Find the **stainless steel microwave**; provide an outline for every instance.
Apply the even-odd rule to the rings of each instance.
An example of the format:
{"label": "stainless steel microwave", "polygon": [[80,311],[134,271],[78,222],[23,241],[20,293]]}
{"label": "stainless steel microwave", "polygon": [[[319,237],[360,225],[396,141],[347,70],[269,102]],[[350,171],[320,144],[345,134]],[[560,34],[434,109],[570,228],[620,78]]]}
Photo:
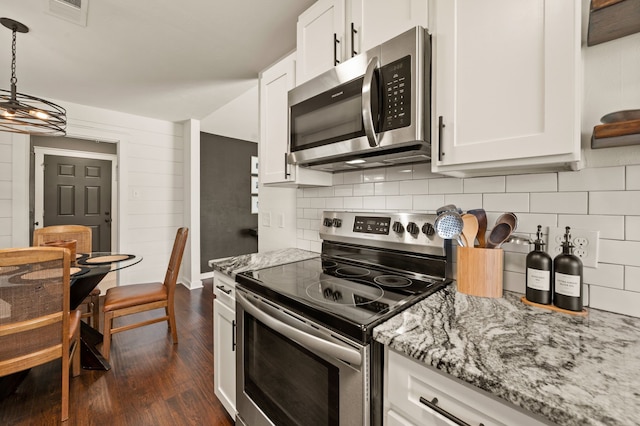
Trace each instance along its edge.
{"label": "stainless steel microwave", "polygon": [[423,27],[416,27],[337,66],[288,92],[289,119],[289,163],[320,170],[333,171],[386,166],[396,164],[429,161],[431,155],[430,133],[431,37]]}

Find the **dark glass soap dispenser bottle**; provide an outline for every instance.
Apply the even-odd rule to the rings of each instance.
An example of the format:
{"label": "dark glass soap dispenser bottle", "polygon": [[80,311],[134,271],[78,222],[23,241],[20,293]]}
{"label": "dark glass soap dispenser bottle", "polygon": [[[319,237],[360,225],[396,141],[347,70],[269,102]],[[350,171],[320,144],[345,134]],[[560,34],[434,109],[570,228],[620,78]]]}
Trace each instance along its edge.
{"label": "dark glass soap dispenser bottle", "polygon": [[581,260],[573,254],[573,245],[571,241],[570,227],[566,227],[565,232],[564,240],[562,244],[562,253],[556,256],[554,260],[554,305],[560,308],[575,311],[582,311],[583,307],[583,266]]}
{"label": "dark glass soap dispenser bottle", "polygon": [[526,258],[526,299],[531,302],[548,305],[552,303],[553,288],[552,283],[552,268],[553,262],[550,256],[544,250],[545,243],[542,239],[541,225],[537,226],[537,239],[533,242],[534,250],[529,253]]}

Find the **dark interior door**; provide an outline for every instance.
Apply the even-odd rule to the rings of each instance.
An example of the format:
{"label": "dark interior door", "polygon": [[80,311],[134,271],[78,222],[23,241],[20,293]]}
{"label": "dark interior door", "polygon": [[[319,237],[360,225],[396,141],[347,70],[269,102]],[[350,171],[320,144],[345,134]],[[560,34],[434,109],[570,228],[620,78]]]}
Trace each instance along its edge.
{"label": "dark interior door", "polygon": [[93,230],[92,239],[92,251],[111,251],[111,177],[112,165],[110,160],[103,160],[50,155],[44,155],[44,226],[75,224],[89,226]]}

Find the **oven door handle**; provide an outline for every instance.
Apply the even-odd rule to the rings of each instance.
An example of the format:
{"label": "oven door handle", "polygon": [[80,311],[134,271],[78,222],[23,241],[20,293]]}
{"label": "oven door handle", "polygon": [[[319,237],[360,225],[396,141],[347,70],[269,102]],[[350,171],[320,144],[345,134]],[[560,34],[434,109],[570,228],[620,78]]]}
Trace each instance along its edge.
{"label": "oven door handle", "polygon": [[375,129],[375,125],[373,119],[373,115],[372,111],[373,107],[372,102],[372,87],[375,71],[379,66],[379,62],[378,57],[372,57],[367,66],[364,76],[362,90],[362,116],[364,129],[370,146],[373,147],[377,147],[379,143]]}
{"label": "oven door handle", "polygon": [[352,365],[360,366],[362,362],[362,358],[360,352],[352,348],[338,344],[304,332],[293,327],[277,319],[266,313],[249,301],[242,295],[236,292],[236,300],[246,312],[272,329],[306,347],[310,349],[316,350],[330,356],[347,362]]}

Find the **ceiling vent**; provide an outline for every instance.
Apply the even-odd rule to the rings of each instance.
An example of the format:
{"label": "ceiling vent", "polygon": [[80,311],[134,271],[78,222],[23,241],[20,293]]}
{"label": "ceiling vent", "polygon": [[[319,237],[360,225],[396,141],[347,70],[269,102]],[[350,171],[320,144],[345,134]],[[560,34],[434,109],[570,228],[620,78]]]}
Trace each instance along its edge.
{"label": "ceiling vent", "polygon": [[45,0],[45,12],[49,14],[74,23],[81,26],[87,26],[87,16],[89,0]]}

